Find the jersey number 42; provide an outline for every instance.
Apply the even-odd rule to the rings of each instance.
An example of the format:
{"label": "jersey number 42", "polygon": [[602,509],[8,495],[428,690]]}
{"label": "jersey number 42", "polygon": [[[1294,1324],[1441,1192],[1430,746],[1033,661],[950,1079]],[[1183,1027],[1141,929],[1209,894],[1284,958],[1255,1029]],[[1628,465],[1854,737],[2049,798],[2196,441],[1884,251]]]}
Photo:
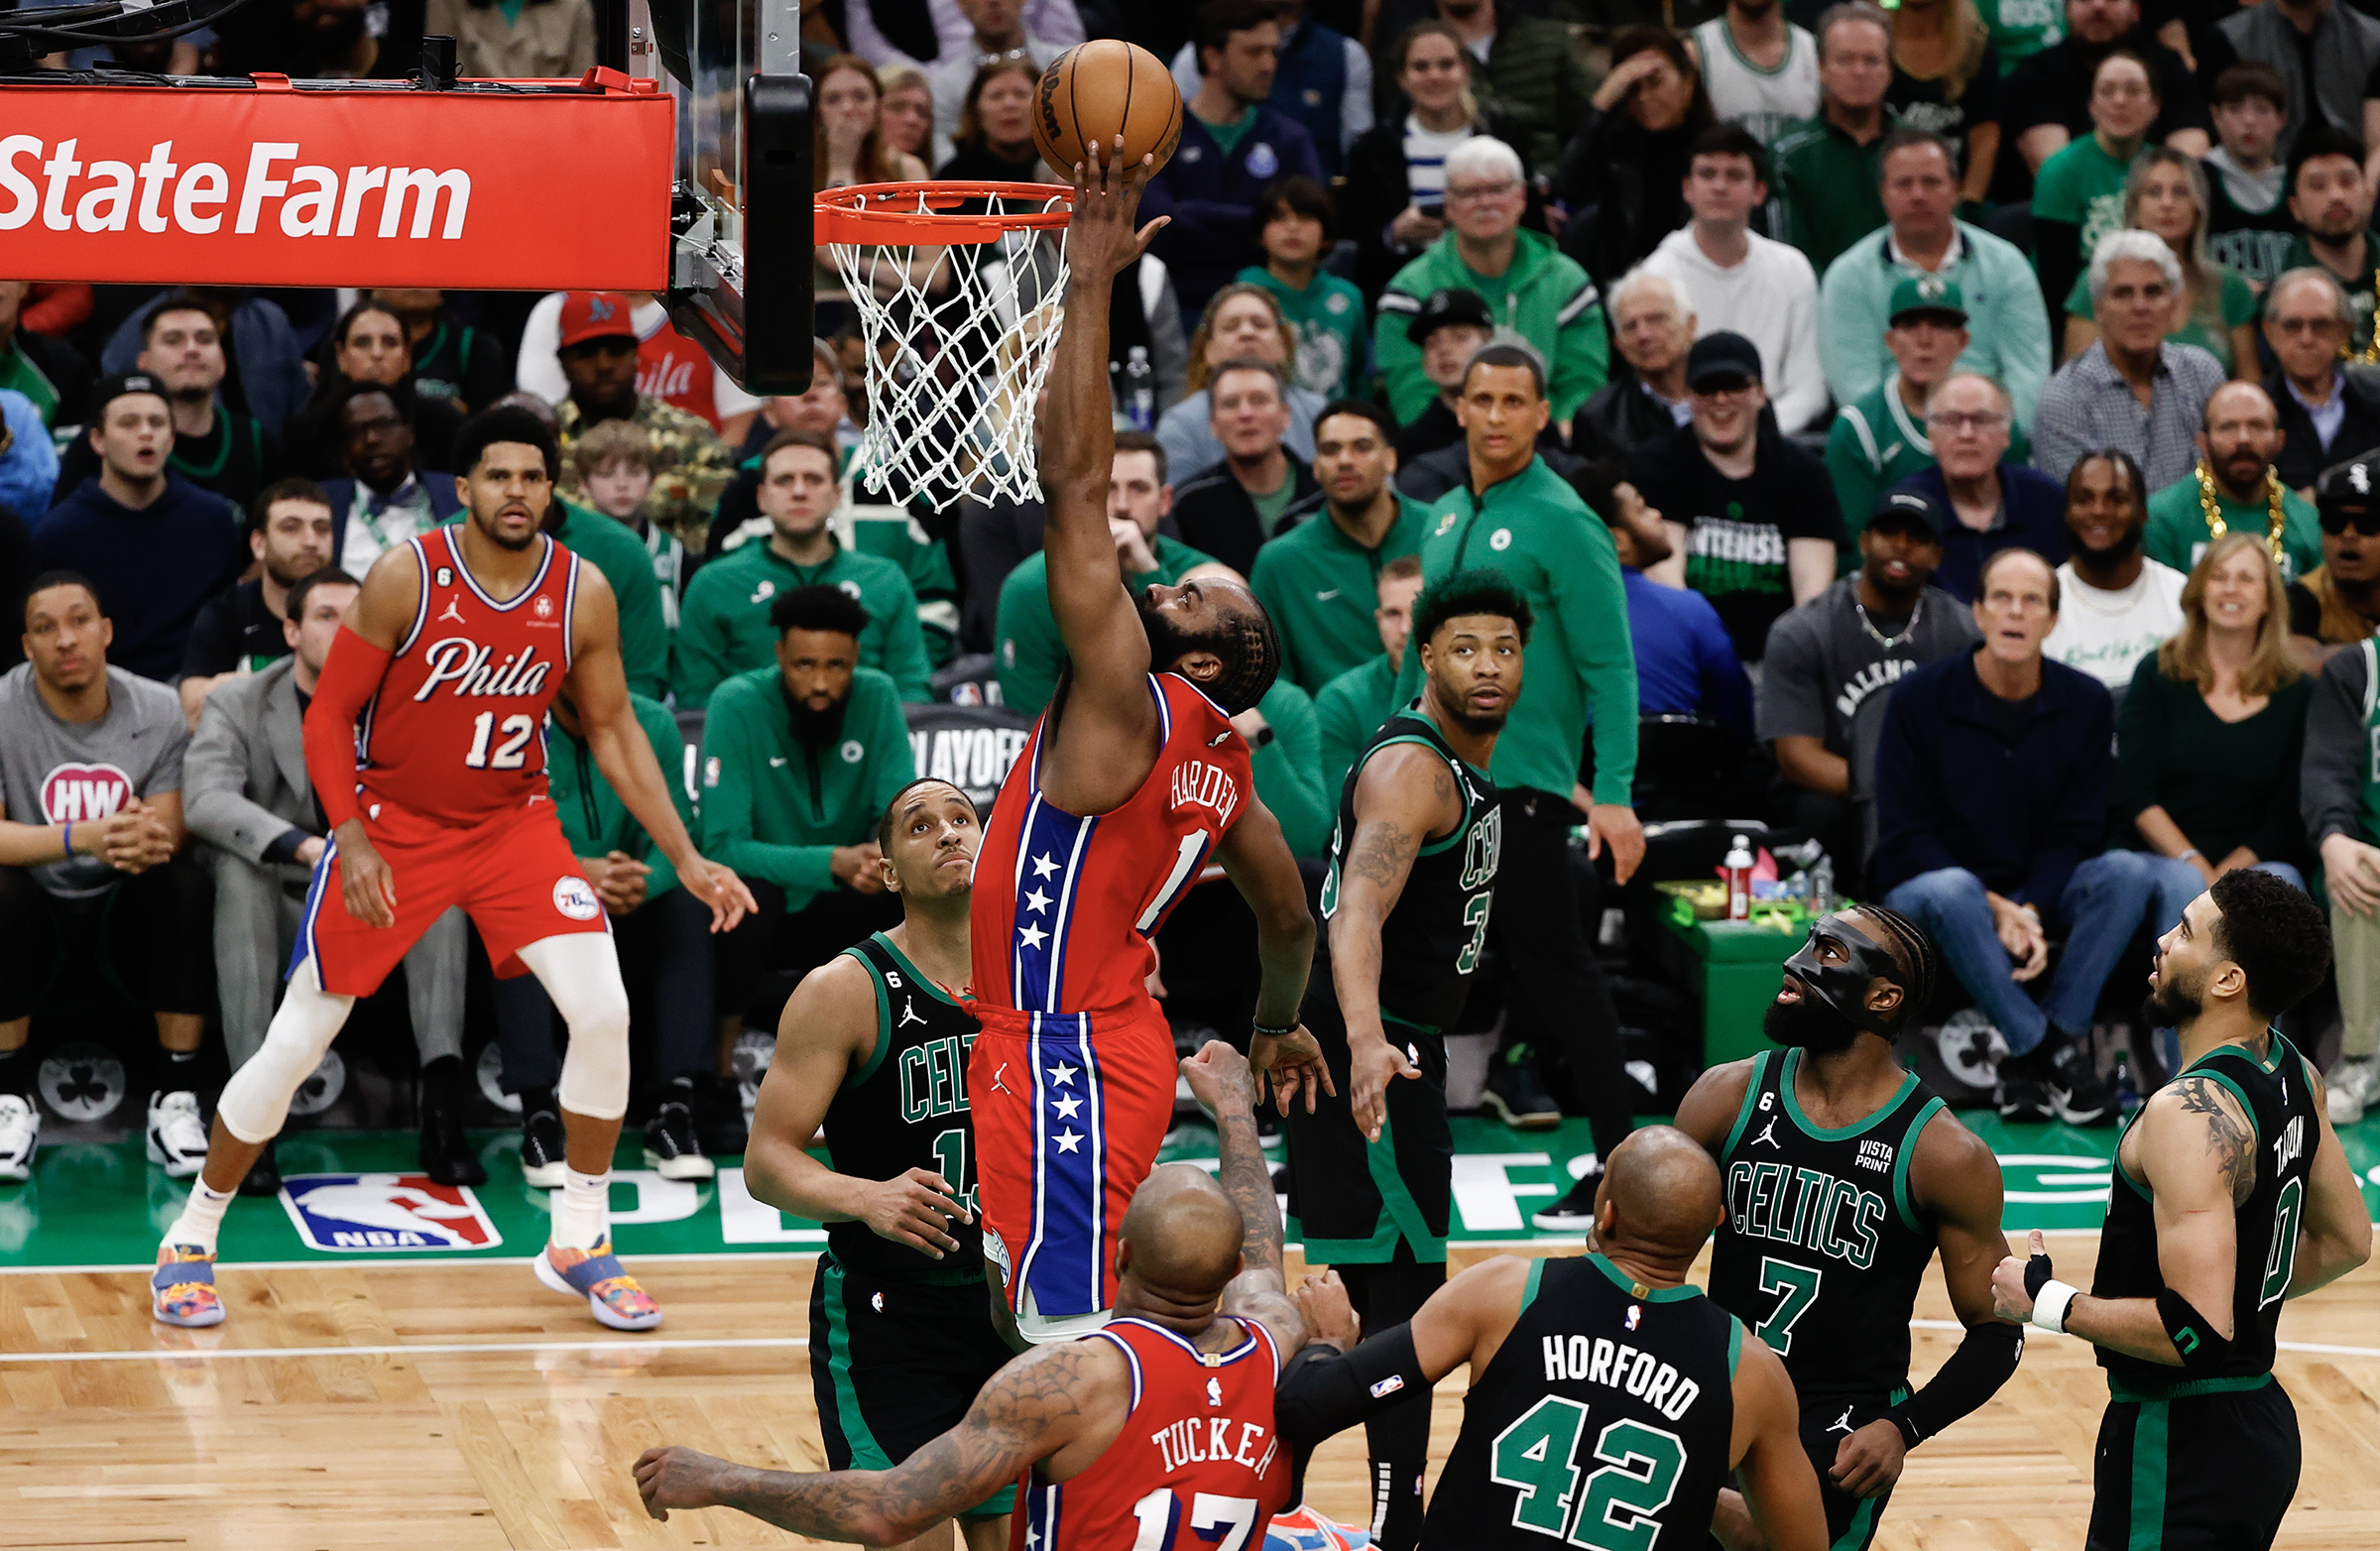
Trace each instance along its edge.
{"label": "jersey number 42", "polygon": [[1589,1422],[1589,1406],[1562,1396],[1545,1396],[1496,1436],[1491,1448],[1491,1481],[1518,1491],[1510,1520],[1516,1527],[1595,1551],[1649,1551],[1664,1527],[1656,1516],[1669,1503],[1687,1460],[1683,1442],[1671,1431],[1626,1418],[1611,1421],[1596,1438],[1592,1457],[1599,1467],[1590,1475],[1574,1459]]}

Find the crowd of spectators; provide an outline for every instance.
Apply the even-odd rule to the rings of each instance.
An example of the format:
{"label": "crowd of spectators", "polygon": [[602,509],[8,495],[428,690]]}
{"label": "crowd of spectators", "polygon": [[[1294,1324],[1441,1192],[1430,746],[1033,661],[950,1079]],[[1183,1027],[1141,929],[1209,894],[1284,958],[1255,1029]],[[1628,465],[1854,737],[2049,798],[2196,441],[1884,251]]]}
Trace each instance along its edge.
{"label": "crowd of spectators", "polygon": [[[1527,0],[1211,0],[1193,12],[1069,0],[848,0],[804,13],[819,182],[1038,179],[1027,114],[1038,69],[1084,36],[1129,36],[1167,60],[1185,99],[1180,145],[1142,204],[1169,222],[1119,284],[1111,328],[1118,438],[1109,516],[1128,583],[1245,576],[1280,629],[1286,671],[1245,722],[1262,794],[1303,858],[1325,852],[1338,779],[1396,695],[1415,588],[1452,564],[1504,564],[1539,609],[1525,705],[1493,773],[1506,791],[1507,1038],[1488,1102],[1518,1125],[1552,1118],[1530,1050],[1556,1049],[1607,1145],[1618,1031],[1592,953],[1599,891],[1636,866],[1634,716],[1703,718],[1748,774],[1712,812],[1821,838],[1843,881],[1924,920],[2004,1041],[2002,1113],[2098,1121],[2112,1109],[2087,1044],[2099,996],[2122,955],[2223,870],[2262,866],[2327,891],[2339,936],[2346,1042],[2333,1113],[2380,1101],[2380,782],[2351,751],[2369,736],[2380,607],[2380,342],[2374,341],[2380,25],[2339,7],[2261,0],[2212,25],[2145,21],[2136,0],[1706,5],[1689,31]],[[29,604],[0,721],[44,730],[1,747],[0,932],[100,934],[206,906],[208,888],[149,886],[113,915],[75,902],[207,859],[225,1041],[237,1060],[271,1010],[269,945],[322,843],[293,734],[340,600],[381,555],[458,514],[450,448],[465,415],[504,402],[548,418],[563,448],[552,531],[611,579],[631,687],[710,852],[754,881],[762,916],[713,946],[582,753],[564,704],[548,733],[556,791],[599,895],[639,949],[662,1085],[683,1085],[714,1149],[736,1141],[725,1052],[767,979],[811,965],[889,915],[873,821],[917,759],[902,709],[957,701],[1038,713],[1066,666],[1042,582],[1036,503],[869,496],[851,464],[872,405],[863,344],[823,253],[815,380],[800,397],[748,397],[644,295],[156,290],[0,281],[0,581]],[[465,72],[575,74],[593,48],[586,0],[417,8],[269,1],[135,67],[394,75],[422,28],[458,34]],[[426,938],[407,982],[425,1069],[447,1093],[464,936]],[[516,985],[503,1006],[506,1082],[531,1111],[550,1098],[552,1014]],[[0,981],[0,1122],[47,970],[12,945]],[[140,976],[169,1061],[191,1048],[189,965]],[[74,821],[73,859],[45,869],[7,860],[39,822]],[[1613,880],[1563,863],[1574,826]]]}

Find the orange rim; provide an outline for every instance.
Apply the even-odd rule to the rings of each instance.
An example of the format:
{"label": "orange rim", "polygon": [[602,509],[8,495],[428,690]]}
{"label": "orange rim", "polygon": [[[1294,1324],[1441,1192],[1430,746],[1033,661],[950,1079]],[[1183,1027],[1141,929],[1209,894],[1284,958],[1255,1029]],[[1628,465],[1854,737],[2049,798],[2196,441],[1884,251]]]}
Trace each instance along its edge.
{"label": "orange rim", "polygon": [[[1063,229],[1070,218],[1071,187],[1065,185],[1012,182],[910,181],[840,186],[819,192],[815,203],[814,236],[820,243],[883,244],[903,241],[936,244],[985,243],[1015,231]],[[954,207],[970,200],[993,198],[1031,204],[1033,208],[994,214],[955,211]],[[1060,209],[1043,208],[1052,200],[1067,201]]]}

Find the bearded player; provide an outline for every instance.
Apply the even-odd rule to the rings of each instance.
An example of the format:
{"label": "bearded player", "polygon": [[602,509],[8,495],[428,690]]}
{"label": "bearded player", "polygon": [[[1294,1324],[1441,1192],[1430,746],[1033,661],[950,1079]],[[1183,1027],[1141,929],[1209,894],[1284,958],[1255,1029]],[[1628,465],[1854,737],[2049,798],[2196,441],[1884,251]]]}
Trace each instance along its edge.
{"label": "bearded player", "polygon": [[[1726,1179],[1725,1214],[1714,1237],[1710,1297],[1741,1319],[1782,1359],[1799,1396],[1802,1443],[1816,1469],[1835,1551],[1867,1547],[1910,1450],[1981,1405],[2012,1375],[2022,1351],[2021,1333],[1993,1319],[1992,1272],[2006,1253],[2001,1177],[1993,1153],[1894,1058],[1894,1037],[1927,1007],[1941,974],[1934,946],[1904,915],[1864,904],[1822,917],[1790,960],[1763,1028],[1780,1048],[1706,1071],[1680,1106],[1676,1124],[1715,1156]],[[1910,1319],[1926,1263],[1937,1255],[1964,1339],[1922,1389],[1909,1389]],[[1714,1526],[1739,1544],[1752,1542],[1741,1496],[1723,1491]]]}
{"label": "bearded player", "polygon": [[256,1156],[283,1127],[292,1097],[326,1052],[357,998],[370,995],[430,924],[452,905],[471,915],[500,977],[535,973],[570,1026],[559,1092],[568,1140],[566,1180],[552,1208],[551,1241],[534,1263],[540,1283],[585,1302],[598,1322],[622,1331],[654,1329],[662,1313],[612,1254],[607,1217],[608,1173],[629,1090],[629,1007],[604,909],[573,857],[546,793],[544,724],[549,703],[566,684],[598,768],[724,931],[755,906],[741,881],[695,852],[631,705],[623,674],[615,598],[601,573],[543,533],[559,456],[553,432],[528,411],[497,407],[472,418],[457,433],[453,449],[467,522],[421,535],[376,560],[342,626],[303,723],[307,775],[333,838],[316,866],[282,1004],[259,1050],[223,1088],[203,1172],[162,1246],[153,1282],[153,1317],[173,1326],[218,1325],[225,1311],[213,1284],[216,1236],[225,1209]]}
{"label": "bearded player", "polygon": [[1206,578],[1127,593],[1107,514],[1113,450],[1107,327],[1113,276],[1139,255],[1162,221],[1135,234],[1133,221],[1147,170],[1097,164],[1077,171],[1067,248],[1071,271],[1043,431],[1048,596],[1072,662],[1007,779],[983,838],[972,907],[973,1010],[984,1026],[972,1049],[967,1083],[978,1140],[984,1253],[1023,1338],[1055,1341],[1096,1327],[1114,1298],[1117,1227],[1170,1126],[1175,1089],[1173,1036],[1145,984],[1154,962],[1150,940],[1210,859],[1218,860],[1255,913],[1262,973],[1250,1055],[1259,1081],[1269,1072],[1283,1107],[1303,1084],[1327,1082],[1317,1044],[1296,1021],[1315,938],[1300,877],[1275,819],[1253,793],[1248,745],[1230,718],[1253,707],[1276,677],[1281,649],[1263,610],[1243,583]]}

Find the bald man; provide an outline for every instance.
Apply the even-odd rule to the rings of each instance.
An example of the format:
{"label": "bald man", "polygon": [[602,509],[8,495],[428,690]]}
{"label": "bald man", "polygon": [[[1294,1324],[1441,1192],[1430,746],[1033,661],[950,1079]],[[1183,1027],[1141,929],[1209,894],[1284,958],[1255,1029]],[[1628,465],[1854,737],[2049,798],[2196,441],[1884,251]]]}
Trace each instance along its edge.
{"label": "bald man", "polygon": [[1817,1479],[1800,1444],[1795,1391],[1777,1356],[1685,1281],[1688,1269],[1722,1215],[1719,1168],[1696,1140],[1669,1126],[1636,1131],[1608,1156],[1587,1255],[1558,1258],[1491,1257],[1468,1269],[1433,1295],[1413,1319],[1352,1346],[1354,1319],[1335,1274],[1307,1281],[1298,1294],[1316,1335],[1282,1383],[1278,1412],[1282,1435],[1301,1448],[1364,1420],[1368,1408],[1468,1365],[1471,1376],[1463,1426],[1428,1508],[1420,1541],[1423,1551],[1541,1551],[1549,1539],[1578,1545],[1693,1543],[1712,1526],[1716,1497],[1733,1470],[1752,1518],[1772,1551],[1824,1551],[1829,1542]]}
{"label": "bald man", "polygon": [[1190,1164],[1155,1168],[1135,1192],[1117,1237],[1115,1319],[1080,1340],[1033,1348],[998,1372],[960,1422],[890,1470],[795,1474],[743,1467],[677,1446],[646,1451],[634,1472],[651,1516],[666,1520],[668,1509],[727,1505],[811,1539],[894,1546],[1012,1484],[1020,1488],[1028,1543],[1044,1551],[1135,1544],[1151,1521],[1235,1546],[1260,1545],[1266,1521],[1287,1501],[1291,1465],[1273,1433],[1274,1389],[1282,1361],[1305,1342],[1304,1320],[1284,1289],[1280,1220],[1254,1125],[1255,1081],[1245,1058],[1219,1040],[1178,1064],[1194,1096],[1216,1116],[1221,1181]]}
{"label": "bald man", "polygon": [[2254,533],[2272,537],[2286,580],[2302,576],[2321,563],[2320,517],[2311,503],[2282,484],[2274,465],[2286,442],[2275,405],[2260,385],[2233,381],[2217,389],[2206,402],[2197,442],[2201,455],[2191,474],[2151,495],[2142,548],[2149,557],[2188,574],[2212,538],[2228,532]]}

